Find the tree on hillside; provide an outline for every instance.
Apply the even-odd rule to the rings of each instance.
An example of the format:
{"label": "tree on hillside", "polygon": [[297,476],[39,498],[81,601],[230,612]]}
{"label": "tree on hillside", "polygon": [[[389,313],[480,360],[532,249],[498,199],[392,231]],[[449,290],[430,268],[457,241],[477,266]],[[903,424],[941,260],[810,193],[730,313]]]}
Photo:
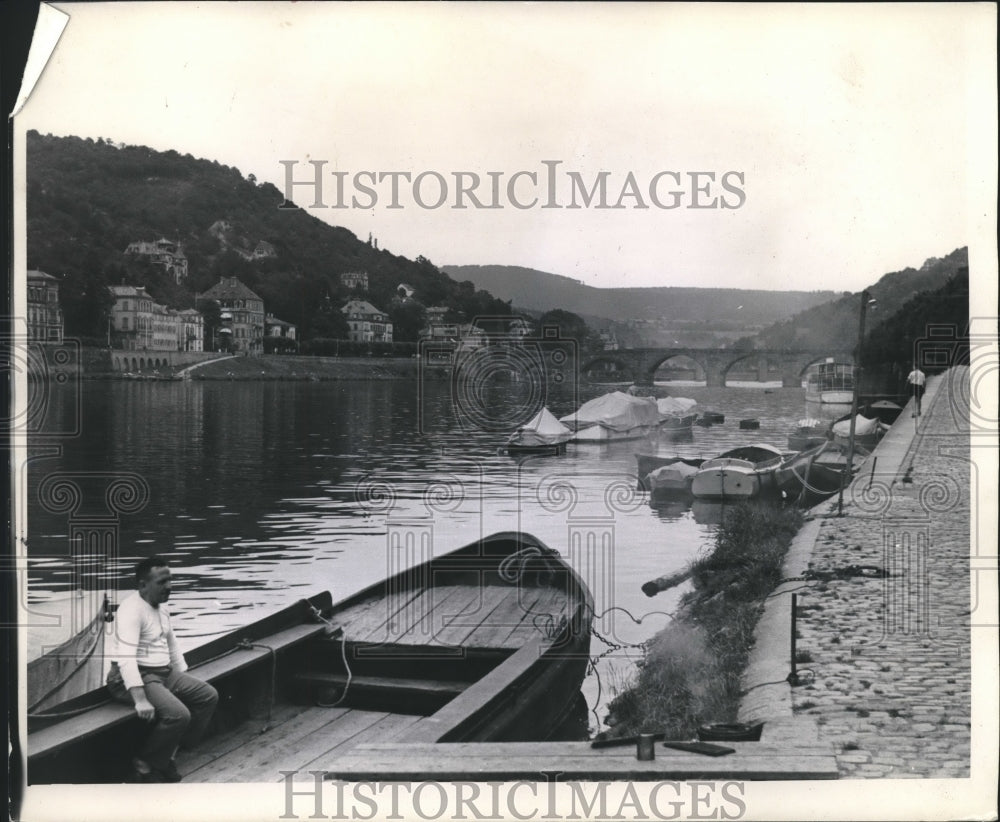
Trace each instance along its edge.
{"label": "tree on hillside", "polygon": [[321,304],[318,311],[314,314],[308,332],[309,338],[341,339],[349,339],[349,325],[346,317],[340,310],[337,303],[328,296]]}
{"label": "tree on hillside", "polygon": [[538,330],[537,336],[544,336],[546,327],[557,327],[559,331],[559,336],[564,339],[574,339],[579,347],[586,350],[593,350],[601,347],[599,334],[591,329],[583,319],[574,313],[561,309],[553,309],[543,314],[539,319],[537,325]]}
{"label": "tree on hillside", "polygon": [[424,306],[412,299],[404,302],[396,303],[390,307],[388,311],[393,323],[393,340],[397,342],[415,342],[419,340],[421,330],[426,326],[426,312]]}

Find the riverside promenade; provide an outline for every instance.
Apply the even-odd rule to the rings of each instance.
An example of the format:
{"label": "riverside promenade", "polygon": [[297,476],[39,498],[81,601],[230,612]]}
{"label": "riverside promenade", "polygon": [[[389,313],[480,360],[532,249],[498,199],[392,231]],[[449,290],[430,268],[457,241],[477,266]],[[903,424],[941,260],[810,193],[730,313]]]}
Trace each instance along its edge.
{"label": "riverside promenade", "polygon": [[[990,622],[987,614],[976,614],[970,591],[970,442],[968,408],[955,399],[967,387],[968,369],[955,368],[929,380],[921,417],[912,416],[912,401],[845,491],[841,516],[836,498],[817,507],[788,550],[784,581],[769,601],[757,629],[757,641],[746,672],[740,718],[744,721],[766,721],[771,728],[785,727],[792,737],[808,736],[832,748],[841,778],[942,778],[970,776],[971,696],[971,624]],[[793,678],[791,597],[797,597]],[[977,553],[995,555],[997,550],[983,543]],[[989,530],[984,528],[978,539],[990,542]],[[995,575],[980,584],[994,584]]]}

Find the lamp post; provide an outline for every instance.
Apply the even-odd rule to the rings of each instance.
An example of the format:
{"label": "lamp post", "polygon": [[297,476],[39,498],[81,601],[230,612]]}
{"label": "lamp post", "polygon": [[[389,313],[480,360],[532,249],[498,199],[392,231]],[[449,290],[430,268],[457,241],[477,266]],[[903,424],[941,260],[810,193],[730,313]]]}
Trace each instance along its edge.
{"label": "lamp post", "polygon": [[864,290],[861,295],[858,343],[855,361],[855,371],[854,375],[847,460],[844,474],[840,486],[838,501],[838,516],[843,514],[843,492],[846,485],[851,479],[852,475],[855,444],[856,421],[859,397],[859,392],[861,369],[860,362],[865,328],[866,312],[870,305],[873,311],[877,306],[877,302],[870,294],[869,290]]}

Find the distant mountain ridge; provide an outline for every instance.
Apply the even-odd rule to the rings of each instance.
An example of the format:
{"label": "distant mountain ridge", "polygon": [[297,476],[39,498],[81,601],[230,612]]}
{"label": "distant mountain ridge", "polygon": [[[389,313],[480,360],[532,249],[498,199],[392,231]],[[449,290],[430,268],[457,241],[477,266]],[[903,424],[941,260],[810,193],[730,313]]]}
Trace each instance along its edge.
{"label": "distant mountain ridge", "polygon": [[583,315],[602,317],[617,321],[640,320],[689,323],[730,324],[743,328],[765,326],[837,298],[841,294],[833,291],[774,291],[720,288],[671,287],[595,288],[568,277],[519,266],[487,265],[442,265],[441,269],[457,280],[466,280],[501,299],[511,301],[515,308],[543,311],[559,308]]}

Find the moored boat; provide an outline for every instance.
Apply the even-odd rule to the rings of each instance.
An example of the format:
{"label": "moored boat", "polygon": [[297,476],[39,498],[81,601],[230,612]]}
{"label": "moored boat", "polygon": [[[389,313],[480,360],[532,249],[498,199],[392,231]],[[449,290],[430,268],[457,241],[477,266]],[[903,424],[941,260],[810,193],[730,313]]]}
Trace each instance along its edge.
{"label": "moored boat", "polygon": [[788,446],[790,450],[798,452],[813,448],[826,442],[830,436],[830,423],[814,418],[808,417],[798,420],[794,431],[788,435]]}
{"label": "moored boat", "polygon": [[[588,587],[557,553],[528,534],[504,531],[398,573],[334,605],[330,593],[320,593],[186,653],[191,673],[215,686],[222,696],[209,735],[195,750],[178,755],[177,767],[188,782],[280,780],[279,768],[305,772],[310,766],[324,768],[357,742],[373,743],[401,736],[417,742],[542,740],[551,735],[574,708],[588,662],[593,603]],[[29,720],[27,747],[29,783],[121,781],[142,726],[131,707],[109,700],[101,687]]]}
{"label": "moored boat", "polygon": [[640,490],[650,490],[645,483],[645,478],[653,471],[661,467],[673,465],[679,462],[683,462],[691,466],[698,467],[704,462],[704,458],[698,457],[682,457],[678,455],[664,456],[645,454],[636,454],[637,466],[638,485]]}
{"label": "moored boat", "polygon": [[[787,457],[773,473],[777,490],[788,498],[799,500],[804,506],[810,506],[836,493],[849,479],[845,477],[847,465],[847,446],[840,443],[825,441],[819,445]],[[869,454],[867,449],[856,445],[852,462],[852,472],[856,472]]]}
{"label": "moored boat", "polygon": [[867,404],[864,410],[865,416],[872,418],[876,418],[885,425],[891,426],[902,412],[902,407],[894,402],[887,400],[881,400]]}
{"label": "moored boat", "polygon": [[853,399],[855,384],[855,367],[852,363],[837,362],[831,357],[822,362],[815,364],[807,370],[806,383],[806,401],[828,404],[850,404]]}
{"label": "moored boat", "polygon": [[699,468],[680,460],[673,464],[658,468],[648,474],[646,478],[646,483],[652,496],[691,496],[693,480]]}
{"label": "moored boat", "polygon": [[576,411],[559,419],[573,431],[572,442],[587,443],[601,443],[643,438],[655,432],[659,423],[659,414],[656,402],[653,398],[635,396],[616,391],[595,398],[585,403]]}
{"label": "moored boat", "polygon": [[692,482],[692,492],[695,497],[705,499],[745,498],[754,497],[774,488],[773,472],[782,462],[784,454],[772,445],[756,444],[732,449],[702,463]]}
{"label": "moored boat", "polygon": [[[855,417],[855,425],[854,438],[855,444],[870,450],[874,448],[890,428],[876,419],[871,419],[859,414]],[[851,418],[849,414],[831,424],[831,432],[833,441],[838,443],[847,444],[850,438],[850,426]]]}
{"label": "moored boat", "polygon": [[661,430],[669,434],[684,431],[691,431],[698,414],[693,410],[697,403],[694,399],[679,397],[665,397],[656,400],[660,426]]}
{"label": "moored boat", "polygon": [[543,407],[533,418],[510,435],[503,449],[510,454],[556,454],[564,452],[566,444],[573,436],[573,432],[555,418],[547,408]]}

